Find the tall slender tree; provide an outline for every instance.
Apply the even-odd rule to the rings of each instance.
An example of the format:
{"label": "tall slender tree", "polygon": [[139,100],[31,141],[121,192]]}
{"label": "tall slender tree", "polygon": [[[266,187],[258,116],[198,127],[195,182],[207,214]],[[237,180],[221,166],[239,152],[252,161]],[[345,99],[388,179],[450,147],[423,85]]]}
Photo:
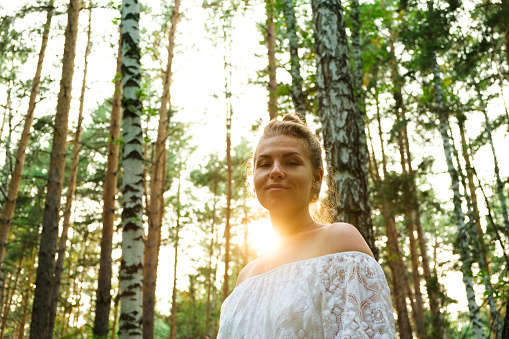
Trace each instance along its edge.
{"label": "tall slender tree", "polygon": [[[109,318],[111,303],[112,258],[112,244],[113,238],[116,206],[115,205],[116,201],[115,197],[117,190],[117,179],[119,151],[119,144],[121,117],[122,79],[121,75],[122,55],[122,36],[120,31],[115,80],[115,88],[113,96],[108,140],[107,163],[104,186],[103,197],[102,227],[101,248],[98,278],[98,285],[96,295],[96,301],[93,334],[100,338],[107,338],[109,327]],[[115,331],[115,325],[112,330]]]}
{"label": "tall slender tree", "polygon": [[[24,126],[18,146],[14,168],[8,188],[6,200],[3,206],[2,213],[0,220],[0,297],[3,293],[3,266],[7,241],[11,226],[20,182],[25,160],[26,150],[30,138],[37,96],[39,91],[41,75],[46,48],[48,42],[51,23],[54,11],[54,0],[49,0],[48,5],[48,9],[43,31],[41,46],[39,53],[35,76],[32,82],[32,90],[31,88],[28,110],[24,122]],[[2,132],[7,114],[5,112],[2,127]],[[0,301],[0,306],[4,304],[1,299]],[[9,104],[7,101],[6,110]]]}
{"label": "tall slender tree", "polygon": [[164,212],[164,194],[166,183],[166,167],[167,159],[166,155],[167,151],[166,147],[168,135],[168,121],[171,117],[168,112],[168,108],[171,107],[170,96],[170,89],[175,42],[175,36],[180,14],[180,0],[175,0],[172,13],[168,47],[168,57],[159,112],[159,120],[157,140],[155,146],[152,166],[151,181],[150,202],[148,210],[148,216],[149,226],[145,249],[144,281],[143,298],[143,337],[146,339],[152,339],[154,330],[154,318],[155,296],[157,272],[162,223]]}
{"label": "tall slender tree", "polygon": [[93,3],[89,2],[89,10],[86,49],[85,47],[84,66],[81,91],[79,102],[80,102],[79,108],[77,125],[73,142],[73,147],[66,199],[63,216],[61,235],[59,240],[53,287],[50,314],[50,330],[53,334],[60,290],[62,273],[64,268],[64,262],[66,251],[68,235],[68,231],[71,223],[71,216],[74,197],[76,189],[76,185],[78,173],[78,167],[80,158],[82,129],[83,113],[87,83],[88,57],[90,52],[91,38],[92,4]]}
{"label": "tall slender tree", "polygon": [[303,79],[300,73],[300,60],[298,50],[299,50],[299,46],[297,34],[297,26],[294,5],[293,0],[283,0],[284,9],[284,13],[287,29],[287,34],[289,42],[290,58],[290,63],[291,67],[290,72],[292,79],[292,83],[290,92],[296,113],[302,121],[306,122],[306,97],[303,91]]}
{"label": "tall slender tree", "polygon": [[268,105],[269,116],[270,120],[274,119],[277,115],[277,102],[278,100],[277,91],[276,68],[277,70],[276,59],[276,34],[274,13],[275,11],[275,0],[265,0],[267,19],[266,18],[265,38],[267,46],[268,56],[268,67],[267,69],[269,78],[268,85],[269,98]]}
{"label": "tall slender tree", "polygon": [[68,21],[65,36],[64,52],[62,68],[62,74],[54,123],[54,131],[48,176],[48,180],[45,206],[43,214],[42,230],[39,249],[38,262],[30,331],[30,339],[38,338],[43,339],[52,337],[50,330],[49,311],[51,303],[55,264],[55,257],[58,235],[58,227],[61,195],[63,183],[68,127],[68,119],[71,101],[72,81],[74,73],[74,64],[76,52],[76,44],[78,29],[78,18],[82,0],[71,0],[68,7]]}
{"label": "tall slender tree", "polygon": [[[461,269],[468,299],[469,314],[475,338],[480,339],[484,337],[479,307],[475,299],[474,283],[472,271],[471,267],[472,261],[469,245],[468,234],[461,205],[461,197],[459,189],[459,182],[457,170],[454,166],[449,133],[448,132],[448,119],[444,108],[442,88],[442,82],[438,65],[436,58],[436,52],[432,51],[432,59],[436,108],[439,120],[439,130],[442,138],[444,151],[449,173],[451,178],[451,182],[453,193],[454,213],[458,230],[458,240],[461,262]],[[428,9],[431,16],[433,9],[433,1],[428,1]]]}
{"label": "tall slender tree", "polygon": [[122,258],[120,271],[121,277],[121,302],[119,323],[119,338],[142,338],[142,302],[143,280],[143,202],[144,191],[143,182],[143,147],[141,119],[142,112],[141,93],[140,52],[140,34],[139,30],[140,8],[137,0],[123,0],[122,11],[122,68],[123,96],[122,100],[123,114],[122,122],[123,160],[122,241]]}
{"label": "tall slender tree", "polygon": [[365,140],[361,144],[361,136],[364,132],[359,129],[359,113],[354,101],[352,81],[352,76],[350,70],[348,47],[342,6],[340,0],[312,0],[317,72],[316,78],[317,84],[318,110],[321,122],[328,169],[328,177],[329,197],[335,220],[348,222],[357,227],[367,242],[372,251],[377,255],[374,240],[374,235],[370,212],[367,170],[367,151]]}

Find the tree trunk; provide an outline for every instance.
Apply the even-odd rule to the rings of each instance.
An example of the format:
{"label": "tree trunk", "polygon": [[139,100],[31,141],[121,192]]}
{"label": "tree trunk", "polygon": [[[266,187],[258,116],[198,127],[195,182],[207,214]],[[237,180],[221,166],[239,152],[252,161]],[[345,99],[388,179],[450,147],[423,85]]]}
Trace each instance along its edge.
{"label": "tree trunk", "polygon": [[485,293],[487,297],[492,322],[491,329],[494,333],[494,338],[501,338],[502,330],[502,325],[499,320],[498,312],[494,298],[493,290],[490,277],[488,271],[486,262],[482,256],[479,242],[480,242],[476,231],[474,228],[474,220],[472,204],[469,194],[467,190],[466,178],[462,170],[458,152],[453,139],[451,129],[451,140],[452,144],[451,146],[458,165],[458,170],[463,188],[466,202],[467,202],[469,222],[469,233],[472,238],[475,251],[474,251],[478,256],[477,261],[481,270],[480,275],[482,275],[484,286],[485,284]]}
{"label": "tree trunk", "polygon": [[306,97],[303,92],[303,80],[300,71],[300,60],[298,52],[298,41],[296,29],[296,22],[294,4],[292,0],[284,0],[284,13],[287,29],[287,36],[289,40],[290,62],[291,67],[290,72],[292,79],[292,83],[290,92],[296,113],[304,123],[306,120]]}
{"label": "tree trunk", "polygon": [[146,339],[152,339],[154,330],[154,312],[159,248],[161,236],[162,221],[164,213],[164,193],[166,181],[166,144],[168,136],[168,123],[169,119],[168,108],[169,104],[171,108],[170,96],[170,89],[172,70],[172,63],[174,54],[175,36],[179,15],[180,0],[175,0],[172,16],[169,37],[168,54],[168,58],[165,76],[163,84],[163,91],[159,113],[159,120],[158,133],[153,160],[151,178],[151,190],[150,203],[148,212],[149,216],[149,225],[148,234],[145,247],[144,284],[143,295],[143,337]]}
{"label": "tree trunk", "polygon": [[491,148],[494,161],[494,169],[496,177],[497,187],[497,192],[500,200],[504,222],[505,229],[509,231],[509,218],[507,209],[506,200],[505,196],[503,192],[504,188],[504,184],[500,177],[500,173],[496,154],[492,137],[490,122],[487,113],[484,101],[482,96],[478,85],[475,86],[479,102],[481,106],[481,110],[485,118],[485,127],[488,137]]}
{"label": "tree trunk", "polygon": [[29,303],[31,298],[32,292],[32,282],[31,280],[34,268],[33,264],[35,260],[35,254],[33,251],[30,256],[30,264],[27,270],[25,282],[24,291],[22,295],[22,300],[21,305],[22,313],[18,328],[18,334],[17,339],[24,339],[25,333],[25,328],[29,313]]}
{"label": "tree trunk", "polygon": [[277,115],[277,102],[278,98],[277,93],[277,88],[276,71],[277,67],[276,62],[276,47],[275,38],[276,30],[275,32],[274,14],[275,0],[266,0],[266,11],[267,15],[266,26],[266,41],[268,53],[268,74],[269,78],[268,85],[269,99],[268,104],[268,108],[270,120],[274,119]]}
{"label": "tree trunk", "polygon": [[170,318],[170,332],[169,339],[176,339],[177,302],[177,272],[178,256],[179,236],[180,228],[181,206],[180,196],[181,184],[181,174],[179,169],[178,177],[177,200],[177,217],[175,231],[174,257],[174,269],[173,273],[174,275],[173,279],[172,302]]}
{"label": "tree trunk", "polygon": [[226,137],[227,145],[226,152],[227,174],[226,192],[227,194],[226,200],[227,206],[226,205],[225,239],[225,269],[223,287],[223,302],[229,294],[229,275],[230,251],[230,240],[231,234],[230,230],[231,226],[230,224],[231,210],[232,188],[232,171],[231,148],[231,124],[232,112],[230,108],[227,113],[226,127],[227,133],[227,139]]}
{"label": "tree trunk", "polygon": [[[7,241],[12,221],[12,217],[15,209],[17,195],[25,160],[25,153],[30,137],[33,120],[33,114],[35,109],[37,96],[39,91],[40,81],[45,53],[48,40],[50,27],[54,9],[54,0],[49,0],[47,16],[43,31],[41,47],[39,53],[35,76],[32,83],[32,87],[30,95],[28,110],[26,115],[23,129],[18,146],[14,168],[11,179],[9,183],[6,200],[2,210],[2,215],[0,219],[0,295],[2,294],[3,284],[3,266]],[[2,300],[0,300],[0,305],[3,305]]]}
{"label": "tree trunk", "polygon": [[8,295],[7,302],[4,307],[2,313],[2,319],[0,337],[3,339],[7,323],[9,318],[9,314],[13,299],[15,293],[17,289],[18,284],[25,257],[24,254],[25,250],[25,246],[23,246],[18,264],[18,266],[14,280],[10,295]]}
{"label": "tree trunk", "polygon": [[82,130],[83,112],[86,88],[86,81],[88,65],[88,56],[90,52],[91,34],[91,17],[92,9],[89,7],[87,42],[85,50],[84,67],[77,126],[73,143],[73,150],[69,177],[68,180],[68,187],[66,195],[66,203],[64,209],[61,235],[59,241],[55,271],[51,304],[49,323],[50,322],[49,328],[51,333],[53,333],[58,304],[59,294],[66,250],[68,234],[68,230],[70,226],[71,220],[72,206],[76,188],[79,160],[79,155],[81,148],[81,138]]}
{"label": "tree trunk", "polygon": [[110,339],[115,339],[116,337],[116,332],[118,316],[118,311],[120,299],[120,282],[119,280],[119,285],[117,291],[117,293],[114,299],[113,322],[111,328]]}
{"label": "tree trunk", "polygon": [[208,265],[207,288],[207,297],[206,314],[205,331],[205,335],[212,339],[213,336],[210,331],[211,311],[211,293],[213,284],[216,281],[212,281],[212,258],[214,254],[214,238],[215,230],[216,214],[217,194],[218,184],[216,179],[214,182],[213,194],[214,194],[213,202],[212,217],[212,221],[210,231],[210,235],[209,256]]}
{"label": "tree trunk", "polygon": [[[406,301],[406,295],[405,291],[409,291],[409,285],[406,276],[406,269],[403,262],[398,240],[398,234],[394,217],[390,215],[388,206],[385,203],[381,205],[381,211],[386,232],[387,240],[387,247],[388,251],[387,258],[391,272],[392,278],[393,291],[392,295],[396,305],[398,332],[401,338],[412,338],[412,331],[410,323]],[[378,127],[379,137],[381,145],[382,157],[382,165],[384,176],[387,176],[387,162],[385,154],[379,110],[378,97],[377,93],[375,98],[376,102]],[[375,165],[371,167],[371,173],[375,187],[378,187],[379,193],[382,197],[383,193],[379,185],[381,179],[376,164],[376,158],[373,150],[373,161]]]}
{"label": "tree trunk", "polygon": [[335,220],[347,222],[357,227],[376,257],[377,251],[375,247],[373,230],[370,212],[367,167],[367,153],[366,142],[360,142],[363,131],[359,130],[359,114],[354,101],[347,42],[342,6],[338,0],[312,0],[317,70],[317,85],[318,111],[321,121],[329,174],[328,178],[329,198],[334,207],[333,216]]}
{"label": "tree trunk", "polygon": [[[114,230],[115,214],[116,209],[115,205],[116,201],[115,197],[117,190],[118,159],[119,155],[119,144],[121,116],[122,80],[121,76],[122,54],[122,38],[120,31],[115,80],[115,90],[113,95],[109,134],[107,165],[105,177],[103,196],[103,222],[101,242],[101,250],[98,277],[98,285],[96,295],[96,301],[93,334],[99,338],[107,338],[109,327],[109,318],[111,303],[112,258],[112,243]],[[113,327],[113,334],[116,328]]]}
{"label": "tree trunk", "polygon": [[43,215],[42,230],[39,251],[39,258],[38,262],[30,331],[30,339],[36,339],[51,338],[52,334],[49,327],[49,310],[51,305],[55,266],[55,257],[58,234],[58,226],[61,196],[65,166],[65,156],[68,128],[68,119],[71,101],[72,83],[78,26],[78,18],[82,0],[71,0],[68,9],[68,22],[65,34],[65,39],[62,74],[54,124],[54,134],[49,168],[46,200]]}
{"label": "tree trunk", "polygon": [[122,244],[121,279],[121,305],[119,323],[119,338],[142,338],[142,301],[143,279],[143,198],[144,194],[143,181],[143,146],[141,120],[142,111],[141,94],[141,88],[139,34],[139,23],[140,11],[138,1],[132,0],[123,0],[122,11],[122,69],[123,91],[122,104],[123,108],[122,131],[122,139],[124,144],[123,159]]}
{"label": "tree trunk", "polygon": [[487,256],[487,251],[484,239],[484,233],[480,221],[480,215],[479,211],[475,185],[474,180],[473,168],[470,162],[470,157],[468,153],[468,146],[465,135],[465,119],[461,117],[458,120],[458,122],[460,133],[462,149],[462,155],[465,162],[467,181],[468,179],[468,185],[472,206],[473,220],[479,241],[480,248],[483,259],[486,264],[487,273],[490,274],[489,262]]}
{"label": "tree trunk", "polygon": [[[231,226],[230,224],[231,210],[232,188],[232,170],[231,147],[231,141],[232,121],[233,109],[231,99],[231,80],[232,76],[231,65],[227,61],[225,52],[225,77],[226,111],[226,164],[227,166],[226,193],[225,230],[224,236],[225,238],[225,255],[224,259],[225,267],[222,297],[224,301],[229,294],[229,275],[230,253],[230,230]],[[267,11],[271,8],[267,7]],[[231,54],[229,56],[231,59]],[[226,30],[225,35],[226,37]]]}
{"label": "tree trunk", "polygon": [[[472,261],[469,245],[468,233],[466,229],[463,212],[461,206],[461,197],[459,189],[459,183],[458,174],[453,163],[453,158],[448,131],[448,120],[443,107],[442,80],[441,81],[438,65],[436,59],[436,51],[433,54],[433,62],[434,84],[436,105],[439,122],[439,129],[443,142],[443,146],[449,174],[450,174],[453,193],[454,213],[458,230],[458,234],[457,243],[459,247],[461,264],[461,269],[466,290],[469,310],[469,316],[471,321],[473,334],[476,339],[484,338],[479,309],[475,299],[474,283],[473,274],[471,269]],[[430,13],[433,9],[433,4],[431,0],[428,4]]]}

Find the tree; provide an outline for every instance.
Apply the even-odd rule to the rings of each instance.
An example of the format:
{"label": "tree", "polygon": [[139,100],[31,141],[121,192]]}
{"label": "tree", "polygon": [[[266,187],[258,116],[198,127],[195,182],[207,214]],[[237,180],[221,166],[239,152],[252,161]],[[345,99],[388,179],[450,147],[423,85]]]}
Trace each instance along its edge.
{"label": "tree", "polygon": [[91,2],[89,2],[89,11],[87,37],[87,42],[85,50],[84,65],[83,75],[78,116],[78,120],[73,142],[73,150],[65,204],[63,218],[61,235],[59,241],[55,271],[51,304],[50,315],[50,332],[53,333],[61,282],[68,236],[68,232],[71,222],[71,213],[76,187],[81,147],[83,112],[85,98],[88,63],[88,56],[90,52],[91,38],[91,23],[92,15]]}
{"label": "tree", "polygon": [[265,38],[267,46],[268,56],[268,74],[269,78],[268,85],[269,98],[268,105],[269,116],[270,120],[274,119],[277,115],[277,91],[276,68],[277,68],[276,61],[276,42],[275,38],[276,33],[274,19],[274,14],[275,0],[265,0],[266,4],[266,10],[267,16],[265,32]]}
{"label": "tree", "polygon": [[318,111],[322,125],[322,129],[328,169],[328,176],[329,198],[335,221],[342,221],[350,223],[356,226],[367,242],[373,253],[377,253],[374,243],[374,237],[370,213],[367,170],[367,162],[363,164],[363,159],[367,159],[367,150],[361,142],[361,136],[363,132],[359,130],[359,114],[354,101],[347,42],[342,5],[338,0],[314,0],[312,3],[316,54]]}
{"label": "tree", "polygon": [[290,73],[292,77],[292,83],[290,92],[296,113],[302,121],[306,122],[306,98],[303,92],[303,80],[300,71],[300,60],[298,52],[298,41],[296,29],[296,19],[295,15],[294,4],[292,0],[284,0],[284,13],[287,26],[287,34],[289,42],[290,56],[290,62],[291,66]]}
{"label": "tree", "polygon": [[[107,338],[109,327],[109,318],[111,303],[112,258],[112,245],[114,229],[115,216],[115,197],[117,189],[117,182],[119,150],[119,144],[121,117],[122,80],[121,76],[122,54],[122,36],[120,31],[115,80],[115,88],[112,103],[107,154],[107,167],[105,175],[103,198],[102,229],[100,263],[98,275],[98,285],[96,295],[96,303],[93,334],[101,338]],[[115,326],[113,326],[113,334],[115,331]]]}
{"label": "tree", "polygon": [[141,78],[140,67],[139,28],[140,10],[138,2],[134,0],[124,0],[122,7],[122,66],[123,96],[122,100],[123,114],[122,123],[123,159],[123,182],[122,189],[123,193],[122,208],[122,250],[121,273],[120,317],[119,338],[126,338],[131,337],[142,338],[142,301],[143,279],[143,197],[144,193],[143,180],[143,156],[141,119],[142,111],[140,82]]}
{"label": "tree", "polygon": [[48,309],[50,309],[55,266],[55,257],[58,234],[58,227],[60,204],[65,164],[65,155],[68,127],[68,118],[70,107],[72,83],[78,26],[78,18],[82,0],[71,0],[68,9],[68,20],[65,37],[64,53],[62,67],[62,74],[54,124],[54,132],[49,169],[45,208],[44,207],[42,229],[39,251],[36,284],[34,295],[30,333],[30,338],[51,338]]}
{"label": "tree", "polygon": [[[38,58],[36,72],[32,84],[32,89],[30,95],[28,111],[25,117],[24,128],[18,146],[15,165],[9,186],[5,203],[2,210],[2,215],[0,221],[0,295],[3,295],[3,268],[6,244],[11,226],[17,198],[18,190],[25,161],[25,153],[30,138],[36,101],[39,90],[43,63],[52,19],[54,10],[54,0],[49,0],[46,20],[43,31],[41,46]],[[2,132],[4,124],[6,115],[4,115],[2,126]],[[0,305],[3,305],[3,301],[0,299]]]}
{"label": "tree", "polygon": [[168,121],[170,117],[168,113],[168,104],[171,108],[170,96],[170,89],[175,42],[175,34],[180,14],[179,10],[180,6],[180,0],[175,0],[172,13],[168,47],[168,60],[163,85],[163,93],[161,97],[161,105],[159,111],[159,119],[158,132],[153,159],[151,179],[151,183],[150,202],[148,212],[149,229],[146,243],[144,264],[143,317],[143,337],[149,339],[153,337],[154,327],[154,315],[156,282],[159,250],[160,245],[162,222],[164,214],[164,195],[167,172],[166,174],[167,151],[166,146],[168,135]]}

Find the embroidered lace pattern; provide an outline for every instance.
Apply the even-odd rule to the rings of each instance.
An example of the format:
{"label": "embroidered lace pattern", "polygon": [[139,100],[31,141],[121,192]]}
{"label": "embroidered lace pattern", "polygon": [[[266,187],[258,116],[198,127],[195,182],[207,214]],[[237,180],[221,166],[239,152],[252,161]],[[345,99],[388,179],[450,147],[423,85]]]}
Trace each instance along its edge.
{"label": "embroidered lace pattern", "polygon": [[246,280],[238,285],[222,306],[218,339],[270,339],[325,338],[354,339],[360,338],[379,339],[392,339],[396,337],[392,306],[389,288],[382,269],[378,263],[371,256],[358,252],[343,252],[287,264],[265,273]]}

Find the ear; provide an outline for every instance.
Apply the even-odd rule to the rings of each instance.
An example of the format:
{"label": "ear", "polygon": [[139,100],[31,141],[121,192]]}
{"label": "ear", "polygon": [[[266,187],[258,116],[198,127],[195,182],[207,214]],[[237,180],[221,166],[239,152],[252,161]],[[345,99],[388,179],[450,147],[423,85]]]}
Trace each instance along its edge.
{"label": "ear", "polygon": [[318,189],[322,186],[321,185],[323,178],[324,172],[323,168],[320,167],[315,171],[313,179],[313,189]]}

